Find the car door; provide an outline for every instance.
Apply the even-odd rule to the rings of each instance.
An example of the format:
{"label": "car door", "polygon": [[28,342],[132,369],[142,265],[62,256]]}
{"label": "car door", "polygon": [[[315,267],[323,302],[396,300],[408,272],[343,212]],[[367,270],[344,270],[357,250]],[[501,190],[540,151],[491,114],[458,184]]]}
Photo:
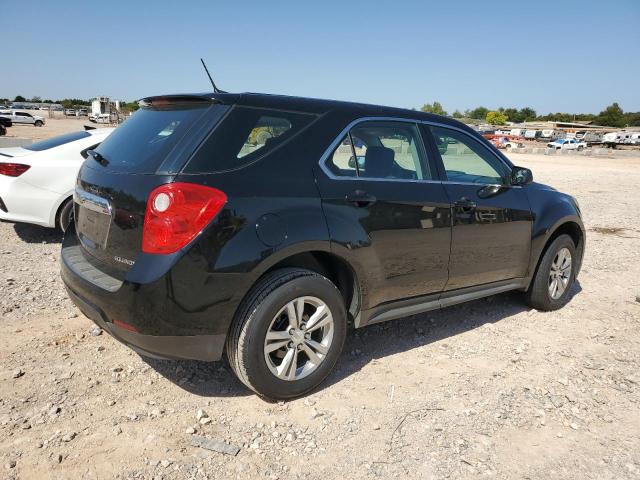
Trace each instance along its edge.
{"label": "car door", "polygon": [[532,224],[532,216],[527,196],[522,187],[509,185],[510,167],[500,157],[472,135],[461,129],[429,124],[424,130],[431,133],[432,144],[445,189],[452,204],[452,239],[448,281],[444,290],[451,290],[526,276],[529,262]]}
{"label": "car door", "polygon": [[15,115],[15,120],[13,120],[17,123],[25,124],[32,123],[30,120],[31,120],[31,116],[29,114],[22,112],[16,112]]}
{"label": "car door", "polygon": [[323,157],[317,178],[333,249],[359,268],[363,288],[362,309],[373,308],[383,303],[442,291],[448,278],[448,265],[451,236],[450,204],[444,188],[426,154],[419,126],[415,122],[400,120],[369,120],[359,122],[341,134]]}

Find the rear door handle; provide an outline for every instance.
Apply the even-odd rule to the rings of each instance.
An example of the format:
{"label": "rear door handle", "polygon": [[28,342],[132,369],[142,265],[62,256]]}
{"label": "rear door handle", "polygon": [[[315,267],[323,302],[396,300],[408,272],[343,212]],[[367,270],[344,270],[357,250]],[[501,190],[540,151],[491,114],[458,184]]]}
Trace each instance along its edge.
{"label": "rear door handle", "polygon": [[355,191],[346,195],[346,201],[353,204],[358,207],[365,207],[373,204],[377,201],[376,197],[364,191],[360,190]]}
{"label": "rear door handle", "polygon": [[462,198],[455,202],[453,206],[460,208],[464,210],[471,210],[476,208],[477,206],[476,202],[473,201],[465,197],[462,197]]}

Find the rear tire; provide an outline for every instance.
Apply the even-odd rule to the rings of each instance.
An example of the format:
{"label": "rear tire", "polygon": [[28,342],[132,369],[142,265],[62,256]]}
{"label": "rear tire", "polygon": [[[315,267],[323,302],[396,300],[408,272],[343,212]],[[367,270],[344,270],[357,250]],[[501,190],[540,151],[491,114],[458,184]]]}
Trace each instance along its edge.
{"label": "rear tire", "polygon": [[[276,400],[293,398],[305,394],[320,384],[332,370],[341,352],[346,335],[347,316],[343,297],[335,285],[327,278],[313,271],[296,268],[287,268],[268,273],[249,292],[239,308],[227,339],[226,350],[230,365],[239,379],[249,388],[261,396]],[[315,318],[320,320],[313,322],[313,313],[319,313]],[[301,301],[301,314],[297,313]],[[315,348],[309,352],[310,344]],[[286,365],[288,357],[291,361]]]}
{"label": "rear tire", "polygon": [[[540,262],[534,278],[525,297],[527,304],[538,310],[545,311],[551,311],[561,308],[569,301],[571,289],[574,283],[576,269],[579,263],[576,251],[576,247],[570,236],[564,234],[557,237],[549,246]],[[569,255],[568,266],[569,271],[567,273],[566,262],[561,261],[567,254]]]}
{"label": "rear tire", "polygon": [[65,201],[59,209],[59,211],[56,223],[58,229],[64,233],[66,231],[73,221],[73,200],[74,199],[70,198]]}

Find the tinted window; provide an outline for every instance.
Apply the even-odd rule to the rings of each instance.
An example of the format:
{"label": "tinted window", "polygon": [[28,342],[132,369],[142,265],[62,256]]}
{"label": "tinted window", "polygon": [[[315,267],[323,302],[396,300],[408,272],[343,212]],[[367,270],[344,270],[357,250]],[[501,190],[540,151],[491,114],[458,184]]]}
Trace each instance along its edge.
{"label": "tinted window", "polygon": [[106,160],[105,167],[111,171],[134,173],[155,173],[159,167],[180,141],[198,122],[210,108],[217,108],[208,103],[196,103],[192,104],[178,104],[161,107],[144,107],[140,109],[105,139],[96,150]]}
{"label": "tinted window", "polygon": [[41,151],[56,147],[84,138],[91,136],[88,132],[84,131],[80,131],[78,132],[74,132],[58,136],[22,147],[28,150],[37,151]]}
{"label": "tinted window", "polygon": [[236,169],[251,163],[266,155],[294,136],[314,120],[317,116],[309,114],[242,107],[234,107],[231,111],[214,130],[185,168],[186,173],[208,173]]}
{"label": "tinted window", "polygon": [[434,139],[444,165],[448,181],[485,184],[503,184],[508,172],[507,168],[495,155],[479,142],[466,134],[455,130],[439,127],[431,127]]}
{"label": "tinted window", "polygon": [[334,175],[341,176],[356,177],[357,173],[355,159],[349,134],[347,134],[336,148],[327,163],[327,167],[331,170]]}
{"label": "tinted window", "polygon": [[419,131],[416,125],[405,122],[372,121],[360,123],[350,131],[357,162],[359,177],[390,179],[431,179],[429,171],[424,171],[427,164],[422,148]]}

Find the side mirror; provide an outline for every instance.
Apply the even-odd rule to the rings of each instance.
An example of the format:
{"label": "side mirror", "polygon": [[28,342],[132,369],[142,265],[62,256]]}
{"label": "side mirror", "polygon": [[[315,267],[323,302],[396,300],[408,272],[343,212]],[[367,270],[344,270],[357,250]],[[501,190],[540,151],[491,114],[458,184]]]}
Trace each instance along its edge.
{"label": "side mirror", "polygon": [[511,185],[520,186],[529,184],[533,182],[533,175],[531,170],[524,167],[519,167],[517,166],[512,169],[511,174]]}

